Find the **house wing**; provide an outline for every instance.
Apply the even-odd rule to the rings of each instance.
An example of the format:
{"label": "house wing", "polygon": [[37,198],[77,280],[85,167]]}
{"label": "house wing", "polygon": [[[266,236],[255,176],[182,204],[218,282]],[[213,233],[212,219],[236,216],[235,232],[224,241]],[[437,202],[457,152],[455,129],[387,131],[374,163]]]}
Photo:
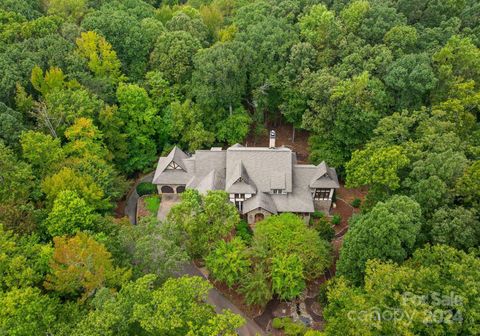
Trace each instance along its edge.
{"label": "house wing", "polygon": [[169,154],[165,157],[160,157],[157,166],[153,179],[153,183],[159,183],[159,179],[161,179],[161,175],[167,172],[166,171],[187,173],[187,168],[184,162],[185,159],[188,159],[188,156],[181,150],[175,146]]}
{"label": "house wing", "polygon": [[313,177],[309,185],[310,188],[339,188],[339,184],[338,177],[334,168],[328,167],[324,160],[317,166]]}

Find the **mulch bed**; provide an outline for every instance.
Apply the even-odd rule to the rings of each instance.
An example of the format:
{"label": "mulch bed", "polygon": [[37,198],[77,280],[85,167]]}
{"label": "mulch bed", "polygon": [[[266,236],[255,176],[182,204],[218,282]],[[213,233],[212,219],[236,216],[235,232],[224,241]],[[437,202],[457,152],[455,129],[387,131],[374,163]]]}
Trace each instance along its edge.
{"label": "mulch bed", "polygon": [[147,197],[152,196],[150,195],[144,195],[146,196],[142,196],[138,199],[137,206],[137,219],[144,217],[150,216],[152,215],[148,209],[146,207],[144,199]]}

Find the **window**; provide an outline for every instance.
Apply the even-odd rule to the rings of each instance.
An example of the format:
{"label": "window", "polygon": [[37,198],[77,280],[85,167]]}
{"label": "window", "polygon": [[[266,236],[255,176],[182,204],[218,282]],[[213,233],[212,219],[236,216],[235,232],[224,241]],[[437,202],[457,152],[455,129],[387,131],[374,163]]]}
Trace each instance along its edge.
{"label": "window", "polygon": [[244,197],[244,194],[234,194],[234,198],[238,200],[238,199],[242,199],[243,201]]}
{"label": "window", "polygon": [[243,210],[243,201],[235,201],[235,205],[239,211],[240,212],[244,211]]}
{"label": "window", "polygon": [[284,194],[284,189],[272,189],[271,192],[273,194]]}
{"label": "window", "polygon": [[170,170],[182,170],[182,168],[173,161],[167,166],[167,168],[165,169]]}
{"label": "window", "polygon": [[331,189],[315,189],[314,198],[316,200],[329,200],[330,198],[330,193]]}

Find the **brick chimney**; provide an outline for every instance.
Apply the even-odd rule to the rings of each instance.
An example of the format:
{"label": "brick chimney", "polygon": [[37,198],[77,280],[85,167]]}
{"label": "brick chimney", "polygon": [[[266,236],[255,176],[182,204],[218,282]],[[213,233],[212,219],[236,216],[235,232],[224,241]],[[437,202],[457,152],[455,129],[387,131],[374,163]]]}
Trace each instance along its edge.
{"label": "brick chimney", "polygon": [[273,130],[270,131],[269,144],[269,148],[271,149],[275,148],[276,144],[276,132]]}

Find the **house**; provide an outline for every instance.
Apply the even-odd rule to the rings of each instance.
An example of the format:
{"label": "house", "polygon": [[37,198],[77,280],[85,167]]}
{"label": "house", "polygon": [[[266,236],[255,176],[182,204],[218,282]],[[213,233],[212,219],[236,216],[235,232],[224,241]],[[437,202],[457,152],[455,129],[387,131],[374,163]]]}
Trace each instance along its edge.
{"label": "house", "polygon": [[289,148],[275,146],[275,132],[271,130],[269,147],[245,147],[239,144],[234,145],[225,150],[216,146],[208,150],[198,150],[191,156],[176,147],[165,157],[160,157],[153,181],[156,185],[160,194],[181,193],[189,188],[197,189],[201,193],[205,193],[210,190],[225,190],[230,196],[230,201],[235,204],[241,215],[251,224],[263,219],[267,216],[285,212],[291,212],[299,214],[307,220],[316,209],[329,214],[335,189],[340,187],[335,169],[330,167],[324,161],[317,166],[308,164],[298,164],[296,154]]}

